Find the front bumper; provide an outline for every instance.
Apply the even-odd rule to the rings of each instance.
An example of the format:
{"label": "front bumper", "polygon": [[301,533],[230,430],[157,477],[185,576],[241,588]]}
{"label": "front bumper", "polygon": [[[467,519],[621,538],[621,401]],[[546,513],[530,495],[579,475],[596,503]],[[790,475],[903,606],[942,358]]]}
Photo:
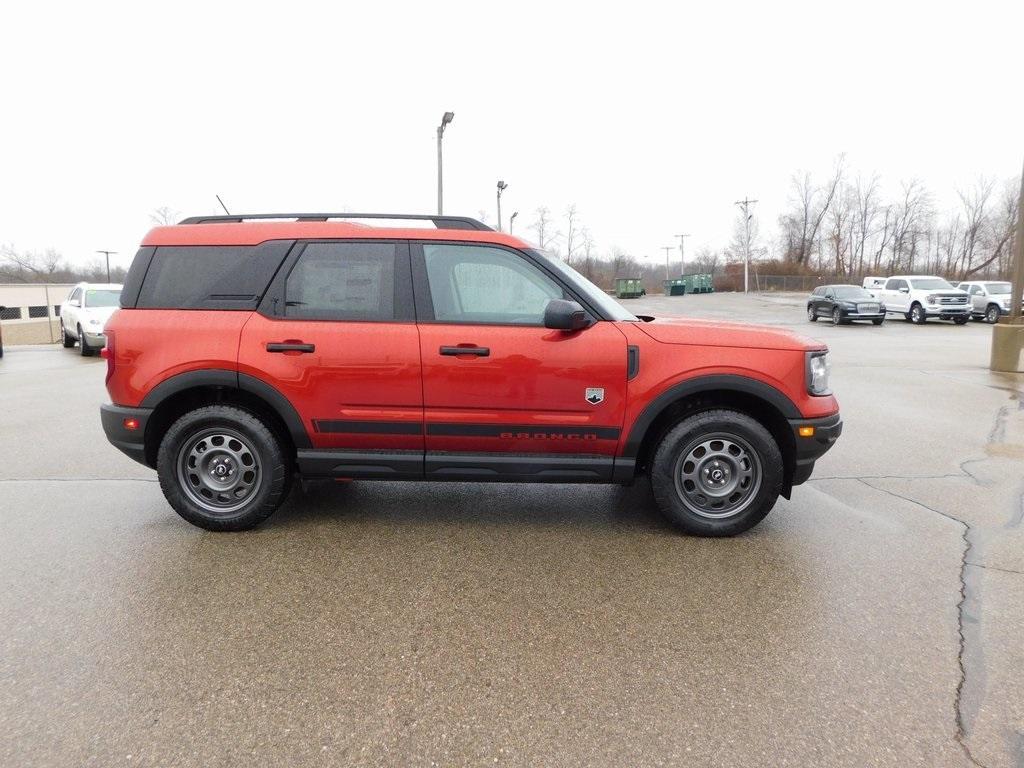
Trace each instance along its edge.
{"label": "front bumper", "polygon": [[960,306],[924,306],[926,317],[937,317],[941,319],[953,319],[966,317],[970,317],[973,310],[970,305],[964,305]]}
{"label": "front bumper", "polygon": [[[815,462],[829,450],[842,433],[843,424],[840,413],[829,416],[813,419],[788,420],[793,432],[796,448],[794,474],[790,485],[798,485],[806,481],[812,473]],[[800,435],[800,428],[813,427],[813,435],[805,437]]]}
{"label": "front bumper", "polygon": [[[147,421],[152,413],[152,409],[124,407],[110,404],[102,404],[100,409],[102,426],[108,440],[116,447],[131,458],[140,463],[147,465],[144,439]],[[125,426],[125,421],[133,418],[136,425],[135,429],[130,429]]]}
{"label": "front bumper", "polygon": [[860,320],[869,320],[882,319],[886,317],[886,312],[882,311],[870,314],[860,313],[855,310],[847,310],[841,309],[840,311],[842,319],[851,321]]}
{"label": "front bumper", "polygon": [[95,349],[105,347],[106,343],[106,336],[102,331],[94,332],[87,329],[83,329],[83,334],[85,337],[87,345]]}

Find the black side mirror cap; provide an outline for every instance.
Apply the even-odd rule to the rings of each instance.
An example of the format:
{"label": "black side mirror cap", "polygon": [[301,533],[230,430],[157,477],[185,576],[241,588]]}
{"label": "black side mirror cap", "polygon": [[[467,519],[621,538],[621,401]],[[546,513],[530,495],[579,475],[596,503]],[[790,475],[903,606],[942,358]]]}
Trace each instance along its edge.
{"label": "black side mirror cap", "polygon": [[544,314],[544,327],[551,329],[569,331],[576,331],[586,329],[591,325],[591,321],[586,312],[577,302],[561,299],[551,299],[546,306]]}

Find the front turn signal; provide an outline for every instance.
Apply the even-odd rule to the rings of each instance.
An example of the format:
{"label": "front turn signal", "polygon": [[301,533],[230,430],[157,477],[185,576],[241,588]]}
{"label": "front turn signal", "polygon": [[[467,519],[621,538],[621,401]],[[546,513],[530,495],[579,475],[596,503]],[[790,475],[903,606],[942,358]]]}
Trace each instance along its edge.
{"label": "front turn signal", "polygon": [[815,433],[815,426],[802,426],[798,428],[798,434],[802,437],[813,437]]}

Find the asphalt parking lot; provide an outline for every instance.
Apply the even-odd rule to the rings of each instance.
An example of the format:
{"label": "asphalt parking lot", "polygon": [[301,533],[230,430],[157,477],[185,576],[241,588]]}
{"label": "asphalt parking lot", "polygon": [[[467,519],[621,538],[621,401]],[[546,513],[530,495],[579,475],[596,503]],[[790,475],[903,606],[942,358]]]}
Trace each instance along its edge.
{"label": "asphalt parking lot", "polygon": [[1024,766],[1024,377],[988,372],[990,326],[890,321],[880,328],[807,323],[801,297],[716,294],[678,298],[651,297],[626,303],[635,312],[690,315],[782,325],[828,343],[834,354],[833,387],[844,411],[845,434],[807,482],[748,534],[725,541],[680,536],[656,515],[646,487],[356,483],[299,490],[263,527],[245,534],[211,534],[185,524],[165,503],[153,474],[107,445],[99,425],[105,363],[58,347],[7,347],[0,376],[0,766],[180,765],[825,765]]}

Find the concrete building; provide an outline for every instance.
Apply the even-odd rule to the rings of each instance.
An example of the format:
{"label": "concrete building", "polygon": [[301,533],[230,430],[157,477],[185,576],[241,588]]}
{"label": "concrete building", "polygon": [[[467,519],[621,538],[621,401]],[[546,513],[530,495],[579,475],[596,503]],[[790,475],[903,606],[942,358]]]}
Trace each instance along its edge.
{"label": "concrete building", "polygon": [[0,283],[0,306],[5,307],[0,313],[0,331],[5,345],[50,343],[60,341],[59,307],[73,288],[75,284]]}

